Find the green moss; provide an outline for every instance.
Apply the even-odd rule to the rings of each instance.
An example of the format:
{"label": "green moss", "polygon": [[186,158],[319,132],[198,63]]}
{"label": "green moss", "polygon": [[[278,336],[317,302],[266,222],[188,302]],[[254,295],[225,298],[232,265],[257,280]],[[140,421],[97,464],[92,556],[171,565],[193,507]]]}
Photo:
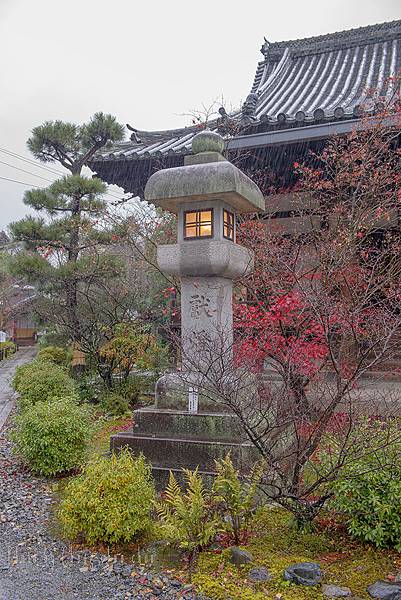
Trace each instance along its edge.
{"label": "green moss", "polygon": [[286,600],[324,600],[319,588],[298,586],[283,581],[283,570],[292,563],[307,561],[315,561],[320,563],[325,574],[324,582],[347,586],[357,595],[363,598],[369,598],[366,589],[368,585],[394,571],[400,567],[395,567],[400,560],[400,555],[395,552],[379,550],[367,545],[356,543],[346,536],[331,532],[299,533],[291,525],[291,516],[282,510],[265,508],[257,513],[254,520],[254,528],[255,534],[246,548],[254,557],[254,566],[266,566],[273,577],[272,581],[261,584],[254,585],[247,581],[247,574],[251,565],[238,569],[229,562],[227,550],[221,554],[205,553],[200,556],[193,580],[198,590],[214,600],[261,600],[281,593]]}

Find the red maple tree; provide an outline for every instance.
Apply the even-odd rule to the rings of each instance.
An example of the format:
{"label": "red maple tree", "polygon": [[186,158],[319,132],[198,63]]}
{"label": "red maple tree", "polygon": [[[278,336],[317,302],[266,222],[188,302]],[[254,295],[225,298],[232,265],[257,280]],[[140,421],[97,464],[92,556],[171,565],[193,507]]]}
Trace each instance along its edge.
{"label": "red maple tree", "polygon": [[[226,402],[239,417],[248,436],[266,462],[266,494],[293,512],[299,522],[311,521],[330,496],[328,483],[335,478],[345,463],[373,450],[376,443],[383,444],[383,436],[367,435],[361,424],[364,416],[380,415],[381,419],[393,420],[394,407],[399,400],[396,386],[388,385],[399,370],[401,330],[401,242],[400,223],[401,195],[399,133],[401,129],[401,113],[398,80],[392,82],[394,94],[385,107],[377,101],[375,114],[370,113],[349,136],[331,138],[322,152],[303,164],[296,163],[294,167],[299,177],[298,190],[292,197],[293,216],[285,226],[272,215],[245,221],[239,228],[239,241],[254,251],[256,269],[239,283],[240,298],[235,307],[235,369],[242,368],[249,382],[249,372],[260,373],[257,393],[251,394],[249,384],[246,393],[220,390]],[[334,430],[339,446],[323,470],[320,461],[311,460]],[[394,428],[389,428],[388,443],[393,442]],[[311,468],[314,476],[305,478],[305,472]]]}

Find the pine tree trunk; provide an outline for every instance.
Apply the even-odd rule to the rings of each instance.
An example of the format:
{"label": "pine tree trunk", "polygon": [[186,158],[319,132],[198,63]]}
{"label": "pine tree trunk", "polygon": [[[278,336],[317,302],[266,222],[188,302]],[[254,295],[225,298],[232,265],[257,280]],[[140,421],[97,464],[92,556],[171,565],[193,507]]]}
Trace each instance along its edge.
{"label": "pine tree trunk", "polygon": [[[67,283],[67,307],[72,333],[73,340],[79,343],[81,339],[81,332],[80,323],[78,315],[78,308],[77,289],[78,285],[75,277],[70,277]],[[71,218],[77,220],[71,229],[70,236],[68,258],[68,262],[76,266],[79,256],[79,221],[81,213],[80,198],[75,198],[72,203]]]}

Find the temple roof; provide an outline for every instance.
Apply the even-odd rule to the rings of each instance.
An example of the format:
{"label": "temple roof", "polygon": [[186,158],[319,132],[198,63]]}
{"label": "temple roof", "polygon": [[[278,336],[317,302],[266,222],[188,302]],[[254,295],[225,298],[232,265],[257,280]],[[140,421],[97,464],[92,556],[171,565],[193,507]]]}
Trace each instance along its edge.
{"label": "temple roof", "polygon": [[[374,89],[381,95],[391,94],[391,86],[386,85],[388,78],[396,74],[401,68],[401,20],[303,39],[270,43],[266,40],[261,49],[264,59],[258,63],[253,85],[240,111],[227,116],[222,109],[222,118],[208,123],[210,129],[223,131],[227,120],[237,124],[236,133],[245,134],[291,127],[304,127],[311,124],[350,119],[360,115],[369,102],[369,90]],[[96,155],[93,162],[93,169],[98,170],[99,163],[106,161],[159,158],[190,153],[192,137],[199,131],[199,126],[171,130],[150,132],[137,130],[128,126],[133,133],[130,141],[121,143]]]}
{"label": "temple roof", "polygon": [[287,115],[289,119],[296,119],[298,111],[303,111],[306,117],[312,119],[316,109],[323,109],[326,116],[334,116],[334,111],[338,108],[343,109],[345,114],[352,115],[356,106],[361,106],[366,102],[369,89],[374,88],[380,95],[390,93],[385,87],[386,79],[395,74],[401,66],[401,21],[386,23],[310,38],[270,44],[266,42],[261,48],[265,58],[258,66],[252,91],[257,97],[254,116],[258,119],[268,118],[276,119],[280,113]]}

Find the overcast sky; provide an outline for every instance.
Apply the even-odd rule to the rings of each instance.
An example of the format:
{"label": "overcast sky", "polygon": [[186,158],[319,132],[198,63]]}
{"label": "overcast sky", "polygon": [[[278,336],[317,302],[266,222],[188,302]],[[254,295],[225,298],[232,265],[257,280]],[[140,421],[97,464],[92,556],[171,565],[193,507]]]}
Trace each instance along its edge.
{"label": "overcast sky", "polygon": [[[98,110],[113,113],[121,123],[129,123],[139,129],[166,129],[188,125],[191,119],[183,114],[223,96],[228,106],[237,107],[249,92],[257,63],[262,57],[259,50],[265,36],[271,42],[322,34],[401,18],[401,0],[288,0],[284,2],[269,0],[204,0],[195,2],[187,0],[0,0],[0,176],[38,186],[48,184],[32,174],[52,179],[52,175],[2,152],[6,150],[31,158],[26,148],[26,141],[32,128],[46,120],[59,119],[82,123]],[[25,186],[0,179],[0,229],[27,213],[22,201]],[[4,164],[4,161],[31,173],[25,173]]]}

